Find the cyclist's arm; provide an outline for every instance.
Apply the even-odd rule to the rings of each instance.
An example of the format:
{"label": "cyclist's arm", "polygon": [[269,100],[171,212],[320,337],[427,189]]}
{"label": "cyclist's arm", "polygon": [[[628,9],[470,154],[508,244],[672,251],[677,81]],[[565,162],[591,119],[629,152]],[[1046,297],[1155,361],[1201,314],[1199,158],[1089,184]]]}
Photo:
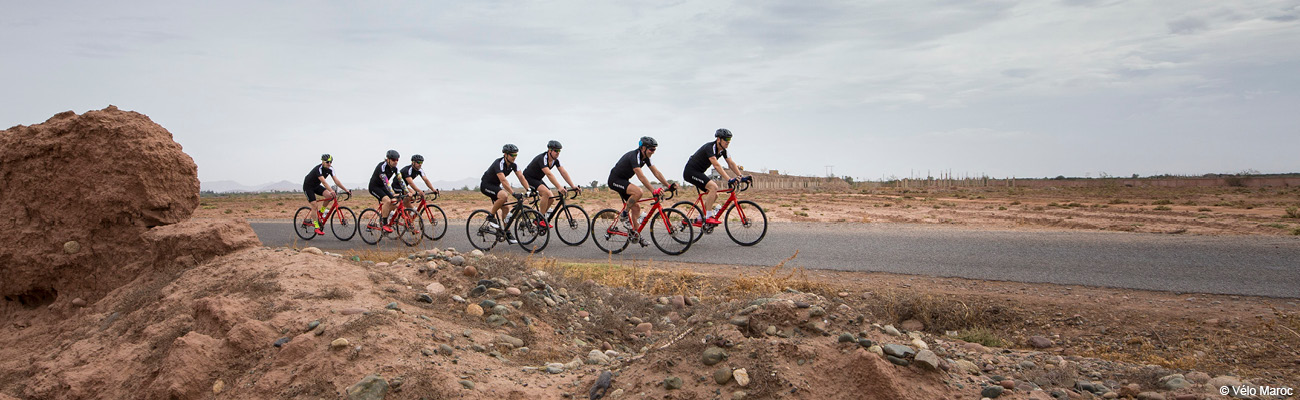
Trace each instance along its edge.
{"label": "cyclist's arm", "polygon": [[[563,188],[555,177],[550,168],[546,167],[542,167],[541,169],[544,174],[555,187],[556,187],[557,191],[562,191]],[[563,168],[558,166],[557,166],[559,168]]]}
{"label": "cyclist's arm", "polygon": [[430,192],[435,192],[435,190],[430,182],[427,177],[427,174],[422,174],[421,177],[424,182],[429,189]]}
{"label": "cyclist's arm", "polygon": [[670,185],[661,173],[657,168],[657,167],[653,165],[649,165],[650,168],[655,177],[658,179],[665,188]]}
{"label": "cyclist's arm", "polygon": [[516,169],[514,172],[518,181],[520,182],[525,192],[532,190],[530,186],[520,170]]}
{"label": "cyclist's arm", "polygon": [[[568,186],[572,188],[577,187],[572,181],[566,169],[562,166],[557,166],[557,167]],[[558,182],[557,185],[558,188]]]}
{"label": "cyclist's arm", "polygon": [[397,197],[396,193],[392,186],[394,180],[389,178],[381,172],[380,177],[384,184],[384,188],[388,195],[393,198]]}
{"label": "cyclist's arm", "polygon": [[[716,157],[709,157],[709,160],[715,170],[719,172],[724,181],[728,181],[731,178],[722,167]],[[729,165],[731,165],[729,159],[728,161]]]}
{"label": "cyclist's arm", "polygon": [[734,177],[739,179],[743,175],[741,171],[739,166],[740,164],[728,156],[727,161],[729,169],[735,174]]}
{"label": "cyclist's arm", "polygon": [[415,181],[412,178],[408,177],[404,177],[403,181],[404,180],[408,189],[408,193],[409,194],[413,194],[409,192],[418,192],[418,186],[415,185]]}
{"label": "cyclist's arm", "polygon": [[[640,167],[638,167],[633,169],[636,176],[646,189],[647,190],[652,190],[652,186],[649,180],[648,180]],[[655,167],[651,166],[652,170]]]}
{"label": "cyclist's arm", "polygon": [[500,172],[496,174],[498,179],[501,183],[502,189],[509,194],[513,194],[513,190],[504,174]]}
{"label": "cyclist's arm", "polygon": [[[341,182],[337,176],[337,174],[332,174],[331,177],[334,182],[335,182],[336,186],[346,192],[350,192]],[[325,182],[323,178],[321,180],[323,185]]]}

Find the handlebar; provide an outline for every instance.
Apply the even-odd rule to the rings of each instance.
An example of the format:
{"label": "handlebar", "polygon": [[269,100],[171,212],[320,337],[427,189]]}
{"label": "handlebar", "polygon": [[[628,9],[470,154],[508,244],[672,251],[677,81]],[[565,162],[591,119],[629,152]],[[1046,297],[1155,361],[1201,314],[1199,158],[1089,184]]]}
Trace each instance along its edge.
{"label": "handlebar", "polygon": [[417,193],[415,196],[417,198],[425,197],[429,201],[436,200],[439,196],[439,192],[426,191]]}
{"label": "handlebar", "polygon": [[665,201],[670,200],[675,197],[677,192],[677,188],[673,188],[669,190],[665,187],[658,196],[661,200]]}
{"label": "handlebar", "polygon": [[740,179],[734,183],[728,182],[728,186],[736,191],[741,192],[748,190],[752,185],[752,179],[748,180],[744,179]]}
{"label": "handlebar", "polygon": [[340,190],[340,188],[336,186],[332,187],[335,192],[337,197],[341,197],[340,201],[345,201],[350,200],[351,196],[351,191],[346,191]]}
{"label": "handlebar", "polygon": [[578,188],[574,188],[572,189],[567,191],[568,193],[568,198],[571,200],[576,199],[580,193],[582,191]]}

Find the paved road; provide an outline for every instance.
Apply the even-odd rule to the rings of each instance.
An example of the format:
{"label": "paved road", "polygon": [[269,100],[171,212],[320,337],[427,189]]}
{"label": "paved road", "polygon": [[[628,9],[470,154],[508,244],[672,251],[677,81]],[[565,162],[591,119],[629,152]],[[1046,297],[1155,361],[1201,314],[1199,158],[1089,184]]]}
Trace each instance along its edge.
{"label": "paved road", "polygon": [[[766,238],[753,248],[734,245],[721,228],[699,242],[681,257],[665,256],[654,247],[638,248],[633,245],[614,259],[630,259],[771,266],[798,252],[798,257],[786,265],[820,269],[885,272],[948,277],[1173,291],[1282,297],[1300,297],[1300,237],[1213,237],[1107,232],[1051,232],[981,231],[929,225],[885,224],[772,223]],[[251,223],[265,245],[284,246],[304,243],[295,236],[288,221]],[[608,259],[590,240],[578,247],[568,247],[553,237],[544,255],[564,259]],[[447,235],[437,243],[424,242],[420,247],[454,247],[461,250],[472,249],[464,234],[464,221],[452,221]],[[363,248],[367,245],[356,238],[344,243],[329,236],[310,241],[311,246],[336,250]],[[500,244],[492,252],[524,254],[519,247]],[[386,250],[404,247],[399,242],[380,242]]]}

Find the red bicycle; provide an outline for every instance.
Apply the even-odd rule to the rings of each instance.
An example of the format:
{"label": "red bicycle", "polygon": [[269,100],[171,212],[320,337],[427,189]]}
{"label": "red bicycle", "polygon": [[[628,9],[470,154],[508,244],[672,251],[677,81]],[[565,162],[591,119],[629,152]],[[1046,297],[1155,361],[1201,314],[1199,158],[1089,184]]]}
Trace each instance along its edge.
{"label": "red bicycle", "polygon": [[[397,236],[406,246],[416,246],[423,239],[422,228],[424,224],[421,215],[414,210],[405,206],[406,195],[398,195],[395,200],[397,208],[389,219],[387,226],[392,230],[391,235]],[[376,209],[367,208],[359,215],[357,224],[361,238],[366,244],[376,245],[384,236],[389,235],[383,229],[381,215]]]}
{"label": "red bicycle", "polygon": [[[418,214],[422,217],[421,231],[424,237],[430,240],[439,240],[445,235],[447,228],[447,219],[444,211],[439,206],[429,203],[437,199],[439,192],[435,191],[418,194],[419,205],[414,208]],[[427,197],[432,194],[432,198]]]}
{"label": "red bicycle", "polygon": [[655,189],[652,197],[637,202],[653,202],[635,230],[631,227],[627,209],[629,204],[625,203],[622,210],[604,209],[594,215],[591,223],[592,237],[598,248],[609,254],[617,254],[626,248],[630,242],[635,242],[644,247],[648,246],[640,233],[649,225],[651,238],[657,248],[669,255],[680,255],[689,249],[693,242],[694,228],[685,214],[675,209],[662,207],[661,202],[675,197],[676,190],[666,192],[662,189]]}
{"label": "red bicycle", "polygon": [[[762,208],[754,202],[746,200],[738,200],[737,193],[747,190],[751,185],[751,180],[743,179],[734,184],[728,183],[728,189],[718,191],[718,193],[729,193],[729,197],[717,210],[718,214],[723,216],[722,221],[728,236],[736,243],[743,246],[752,246],[760,242],[765,236],[767,229],[767,219]],[[697,187],[699,193],[695,204],[688,201],[681,201],[673,205],[673,209],[679,210],[687,216],[694,227],[698,228],[694,237],[693,241],[697,241],[705,234],[710,234],[716,225],[703,222],[703,192]]]}
{"label": "red bicycle", "polygon": [[321,221],[322,225],[328,223],[335,237],[342,241],[348,241],[354,236],[357,230],[355,225],[356,215],[350,208],[339,206],[339,197],[344,196],[344,202],[352,197],[350,192],[339,192],[335,186],[336,195],[332,200],[329,211],[324,214],[312,207],[300,207],[294,215],[293,225],[298,236],[305,240],[312,240],[316,235],[316,228],[309,216],[315,212],[316,221]]}

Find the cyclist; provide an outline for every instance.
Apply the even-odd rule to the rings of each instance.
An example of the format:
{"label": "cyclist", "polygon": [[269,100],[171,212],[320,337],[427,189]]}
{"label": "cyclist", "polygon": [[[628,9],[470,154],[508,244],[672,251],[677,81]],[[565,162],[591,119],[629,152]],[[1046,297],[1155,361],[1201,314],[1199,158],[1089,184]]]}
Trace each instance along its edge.
{"label": "cyclist", "polygon": [[[572,181],[566,169],[560,164],[558,157],[562,149],[561,143],[555,140],[550,140],[547,145],[547,151],[536,156],[528,165],[523,172],[523,176],[531,187],[536,188],[540,195],[541,205],[541,211],[546,212],[552,203],[552,193],[543,178],[549,179],[556,187],[561,196],[565,195],[566,190],[580,190]],[[552,172],[552,168],[557,168],[569,187],[562,188]],[[539,221],[539,225],[548,228],[552,226],[547,222],[550,218],[549,213],[543,221]]]}
{"label": "cyclist", "polygon": [[[321,154],[321,164],[313,168],[305,178],[303,185],[303,190],[312,209],[316,209],[316,203],[320,203],[321,214],[328,210],[326,204],[336,196],[335,191],[331,190],[325,178],[332,178],[336,186],[346,192],[351,193],[332,172],[332,156],[328,154]],[[313,223],[316,235],[324,235],[320,221],[309,215],[308,218],[313,218]],[[322,196],[318,201],[317,196]]]}
{"label": "cyclist", "polygon": [[[728,129],[723,128],[715,131],[715,140],[705,144],[691,156],[685,166],[683,174],[686,181],[693,184],[704,193],[703,204],[705,208],[704,223],[716,225],[722,223],[717,218],[716,211],[712,208],[717,198],[718,184],[707,177],[706,172],[710,166],[716,170],[722,178],[732,184],[743,179],[749,181],[750,177],[740,178],[741,173],[736,161],[728,156],[727,150],[733,135]],[[719,163],[719,158],[726,159],[730,171],[734,173],[734,176],[729,176]]]}
{"label": "cyclist", "polygon": [[[495,160],[481,178],[480,191],[494,202],[487,222],[495,228],[499,228],[503,225],[496,221],[504,221],[511,208],[505,204],[507,200],[514,192],[505,175],[513,172],[526,191],[530,189],[527,182],[515,163],[519,149],[515,144],[507,144],[502,147],[503,156]],[[507,231],[507,237],[511,244],[515,243],[513,238],[510,238]]]}
{"label": "cyclist", "polygon": [[383,231],[389,233],[394,232],[388,225],[388,216],[396,204],[394,200],[402,191],[401,181],[394,178],[399,172],[396,166],[401,155],[395,150],[388,150],[384,161],[378,164],[372,174],[369,185],[369,193],[380,201],[379,212]]}
{"label": "cyclist", "polygon": [[[420,177],[432,193],[439,193],[431,184],[422,170],[422,164],[425,158],[421,155],[417,154],[412,156],[410,165],[403,167],[399,172],[401,179],[405,186],[411,188],[412,192],[419,193],[418,186],[413,179]],[[409,206],[410,199],[408,196],[406,204]]]}
{"label": "cyclist", "polygon": [[[631,221],[630,226],[634,236],[640,217],[638,201],[642,198],[643,190],[629,180],[634,176],[648,189],[652,185],[640,168],[647,165],[655,177],[671,191],[676,188],[676,184],[669,184],[657,168],[650,163],[650,158],[656,151],[658,144],[654,138],[646,136],[640,139],[638,148],[623,155],[611,170],[606,184],[618,193],[630,211],[626,217]],[[663,188],[653,190],[655,194],[661,193]]]}

